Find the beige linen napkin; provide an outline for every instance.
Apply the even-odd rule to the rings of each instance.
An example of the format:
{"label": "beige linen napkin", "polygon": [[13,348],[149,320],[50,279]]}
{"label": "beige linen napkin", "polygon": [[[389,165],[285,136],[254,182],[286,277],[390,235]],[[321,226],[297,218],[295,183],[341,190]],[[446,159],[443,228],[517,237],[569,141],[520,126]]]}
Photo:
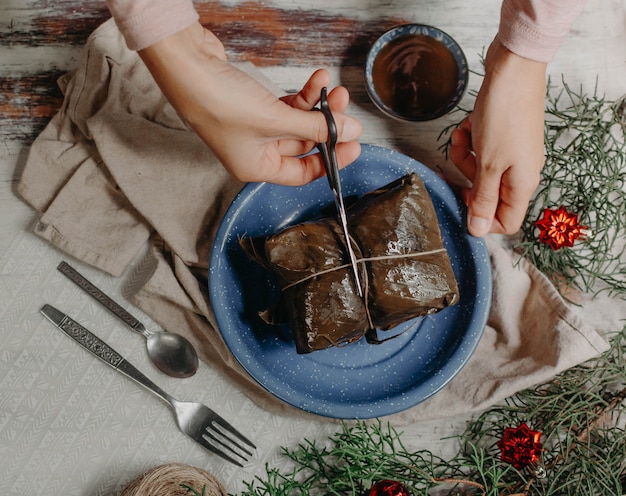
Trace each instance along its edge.
{"label": "beige linen napkin", "polygon": [[[41,213],[35,232],[72,256],[119,277],[148,242],[149,248],[147,277],[132,297],[132,301],[163,327],[179,329],[196,345],[202,359],[229,377],[259,405],[275,413],[305,415],[301,411],[278,400],[249,377],[232,356],[219,334],[207,296],[207,272],[212,241],[224,212],[242,185],[230,178],[201,140],[186,127],[166,101],[136,54],[128,50],[114,23],[110,20],[98,28],[87,42],[79,69],[59,80],[66,98],[61,109],[33,144],[18,187],[23,198]],[[603,338],[572,311],[538,270],[522,260],[517,266],[512,253],[488,238],[494,278],[493,302],[488,324],[475,354],[461,372],[442,390],[424,403],[389,418],[397,424],[466,413],[487,407],[521,389],[547,381],[558,372],[598,355],[608,347]],[[253,66],[247,65],[241,68],[262,79]]]}

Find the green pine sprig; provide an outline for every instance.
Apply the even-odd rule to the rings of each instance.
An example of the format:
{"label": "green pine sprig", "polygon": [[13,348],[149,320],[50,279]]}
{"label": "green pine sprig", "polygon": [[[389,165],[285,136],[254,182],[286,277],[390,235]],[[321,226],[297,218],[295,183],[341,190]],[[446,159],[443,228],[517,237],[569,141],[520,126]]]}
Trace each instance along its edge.
{"label": "green pine sprig", "polygon": [[[552,280],[557,286],[574,287],[587,292],[608,291],[611,295],[626,298],[626,129],[625,100],[611,101],[594,93],[588,96],[582,89],[575,91],[563,81],[562,90],[556,91],[552,88],[547,97],[545,128],[546,160],[539,187],[529,205],[528,212],[522,226],[523,238],[516,248]],[[538,231],[535,224],[545,208],[557,208],[562,205],[571,213],[578,214],[578,222],[592,230],[585,240],[576,242],[573,247],[554,250],[538,240]]]}
{"label": "green pine sprig", "polygon": [[196,489],[192,486],[188,484],[184,483],[181,483],[180,486],[183,490],[184,489],[193,496],[206,496],[206,485],[203,485],[201,492]]}

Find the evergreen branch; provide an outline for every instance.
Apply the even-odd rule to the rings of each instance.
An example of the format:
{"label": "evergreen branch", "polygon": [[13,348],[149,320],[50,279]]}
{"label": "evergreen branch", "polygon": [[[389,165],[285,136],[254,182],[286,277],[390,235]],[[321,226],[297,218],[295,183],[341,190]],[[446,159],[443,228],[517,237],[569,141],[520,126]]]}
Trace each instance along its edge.
{"label": "evergreen branch", "polygon": [[193,487],[187,484],[181,482],[180,486],[181,488],[186,489],[186,491],[192,494],[192,496],[206,496],[206,485],[203,485],[202,490],[201,492],[198,491]]}
{"label": "evergreen branch", "polygon": [[[522,227],[523,238],[516,248],[551,279],[558,288],[572,287],[589,292],[607,290],[612,296],[626,297],[626,160],[626,128],[624,124],[624,101],[611,102],[597,95],[596,90],[590,97],[581,90],[575,91],[563,81],[563,88],[555,95],[552,86],[547,95],[545,130],[546,162],[539,187],[529,205],[528,212]],[[578,213],[580,224],[591,227],[592,233],[584,242],[577,243],[574,247],[555,250],[537,240],[535,221],[541,216],[543,209],[563,205],[572,213]]]}

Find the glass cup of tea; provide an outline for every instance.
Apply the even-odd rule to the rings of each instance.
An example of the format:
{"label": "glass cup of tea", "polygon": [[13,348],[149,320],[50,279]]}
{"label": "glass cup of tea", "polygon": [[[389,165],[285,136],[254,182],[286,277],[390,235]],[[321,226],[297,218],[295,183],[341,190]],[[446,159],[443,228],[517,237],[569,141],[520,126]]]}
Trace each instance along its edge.
{"label": "glass cup of tea", "polygon": [[368,94],[376,106],[387,115],[398,119],[412,121],[427,121],[443,116],[454,108],[462,98],[467,87],[469,71],[467,61],[462,50],[456,41],[438,28],[420,24],[406,24],[391,29],[379,37],[369,50],[366,62],[365,77]]}

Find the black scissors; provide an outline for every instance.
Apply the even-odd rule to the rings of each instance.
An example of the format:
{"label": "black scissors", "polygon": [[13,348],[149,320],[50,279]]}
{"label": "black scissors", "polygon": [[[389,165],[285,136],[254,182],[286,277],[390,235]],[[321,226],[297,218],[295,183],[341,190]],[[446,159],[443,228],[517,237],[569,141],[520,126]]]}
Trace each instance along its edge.
{"label": "black scissors", "polygon": [[322,156],[328,181],[333,194],[338,214],[339,221],[342,228],[350,261],[357,290],[359,297],[363,296],[356,257],[350,242],[345,205],[344,204],[335,147],[337,142],[337,127],[328,104],[327,95],[327,88],[323,87],[321,92],[320,103],[320,109],[326,119],[329,132],[329,136],[327,142],[318,144],[317,147],[320,151]]}

